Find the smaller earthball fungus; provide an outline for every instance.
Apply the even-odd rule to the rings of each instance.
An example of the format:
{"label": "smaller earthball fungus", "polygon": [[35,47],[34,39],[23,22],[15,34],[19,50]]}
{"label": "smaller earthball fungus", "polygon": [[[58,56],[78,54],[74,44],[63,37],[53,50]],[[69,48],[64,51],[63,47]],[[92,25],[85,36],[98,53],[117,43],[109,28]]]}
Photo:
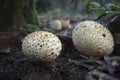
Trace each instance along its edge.
{"label": "smaller earthball fungus", "polygon": [[62,30],[62,25],[60,21],[61,20],[53,20],[52,22],[51,20],[50,27],[51,29],[56,30]]}
{"label": "smaller earthball fungus", "polygon": [[113,50],[114,46],[114,41],[112,36],[109,30],[105,27],[99,23],[94,21],[84,21],[79,23],[78,23],[74,29],[72,35],[72,37],[73,43],[76,48],[79,52],[89,56],[103,57],[102,56],[111,54]]}
{"label": "smaller earthball fungus", "polygon": [[60,20],[62,25],[62,29],[71,29],[72,27],[71,23],[70,25],[70,20],[62,20],[64,19]]}
{"label": "smaller earthball fungus", "polygon": [[25,55],[29,58],[34,60],[45,61],[51,61],[55,59],[60,55],[60,51],[62,50],[62,46],[61,42],[57,36],[52,33],[45,31],[38,31],[31,33],[26,36],[23,41],[22,46],[22,50]]}

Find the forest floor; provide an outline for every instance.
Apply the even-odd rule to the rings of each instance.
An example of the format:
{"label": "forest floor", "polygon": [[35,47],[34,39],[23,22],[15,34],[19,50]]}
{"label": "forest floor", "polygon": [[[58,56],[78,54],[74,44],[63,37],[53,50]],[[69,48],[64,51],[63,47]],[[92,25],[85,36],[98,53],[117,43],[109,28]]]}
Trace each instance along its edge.
{"label": "forest floor", "polygon": [[[22,39],[26,35],[26,32],[24,36],[22,33],[18,36],[17,34],[17,38],[11,38],[11,34],[10,37],[8,34],[7,37],[5,37],[6,35],[0,35],[0,45],[1,43],[0,50],[0,80],[120,80],[120,45],[116,44],[113,52],[112,55],[108,56],[104,56],[103,58],[99,59],[97,59],[93,57],[89,57],[82,55],[78,55],[80,54],[74,47],[72,43],[72,40],[70,36],[71,34],[71,30],[64,30],[56,33],[61,40],[63,45],[63,49],[61,52],[60,56],[54,61],[46,63],[42,63],[38,61],[33,61],[29,59],[22,53],[21,46]],[[19,45],[14,44],[14,42],[17,43],[19,43]],[[67,32],[65,31],[68,31],[66,35],[62,35]],[[10,40],[12,41],[14,40],[11,44]],[[21,41],[15,41],[16,40],[16,39]],[[20,35],[23,35],[22,36],[22,38],[21,39],[21,36]]]}

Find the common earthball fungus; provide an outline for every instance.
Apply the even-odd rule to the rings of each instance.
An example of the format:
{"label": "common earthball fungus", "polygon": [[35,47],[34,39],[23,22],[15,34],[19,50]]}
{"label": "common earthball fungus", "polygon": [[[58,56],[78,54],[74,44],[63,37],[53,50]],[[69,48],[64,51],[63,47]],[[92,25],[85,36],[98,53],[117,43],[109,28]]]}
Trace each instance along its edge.
{"label": "common earthball fungus", "polygon": [[62,25],[60,21],[61,20],[54,20],[52,21],[51,21],[50,25],[51,29],[56,30],[62,30]]}
{"label": "common earthball fungus", "polygon": [[109,30],[105,27],[99,23],[94,21],[84,21],[79,23],[78,23],[74,29],[72,35],[72,37],[73,43],[76,48],[79,52],[89,56],[103,57],[102,56],[111,54],[113,50],[114,46],[114,41],[112,36]]}
{"label": "common earthball fungus", "polygon": [[62,28],[65,29],[71,29],[72,27],[71,23],[70,25],[70,20],[62,20],[64,19],[60,20],[62,25]]}
{"label": "common earthball fungus", "polygon": [[31,33],[26,36],[23,41],[22,46],[22,50],[25,55],[29,58],[34,60],[45,61],[50,61],[56,59],[60,54],[60,52],[62,48],[62,46],[61,42],[57,36],[52,33],[45,31],[38,31]]}

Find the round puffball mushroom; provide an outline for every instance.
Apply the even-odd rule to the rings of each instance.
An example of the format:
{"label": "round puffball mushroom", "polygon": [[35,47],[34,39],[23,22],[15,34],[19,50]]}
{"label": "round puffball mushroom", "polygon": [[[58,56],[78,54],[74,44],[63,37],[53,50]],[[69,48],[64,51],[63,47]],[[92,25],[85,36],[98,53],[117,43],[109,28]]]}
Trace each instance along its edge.
{"label": "round puffball mushroom", "polygon": [[62,28],[65,29],[71,29],[72,27],[71,23],[70,25],[70,20],[60,20],[62,25]]}
{"label": "round puffball mushroom", "polygon": [[99,23],[98,23],[94,21],[85,21],[78,23],[74,29],[72,35],[72,37],[73,43],[77,50],[82,53],[86,55],[91,56],[101,57],[105,55],[110,55],[108,54],[112,53],[114,47],[114,43],[113,38],[109,30]]}
{"label": "round puffball mushroom", "polygon": [[62,46],[61,42],[57,36],[52,33],[45,31],[37,31],[32,33],[31,33],[26,36],[23,41],[22,46],[22,50],[25,55],[29,58],[34,59],[32,60],[46,61],[50,61],[56,59],[60,54],[61,49],[62,51]]}
{"label": "round puffball mushroom", "polygon": [[50,24],[50,28],[54,30],[62,30],[62,25],[60,21],[61,20],[53,20]]}

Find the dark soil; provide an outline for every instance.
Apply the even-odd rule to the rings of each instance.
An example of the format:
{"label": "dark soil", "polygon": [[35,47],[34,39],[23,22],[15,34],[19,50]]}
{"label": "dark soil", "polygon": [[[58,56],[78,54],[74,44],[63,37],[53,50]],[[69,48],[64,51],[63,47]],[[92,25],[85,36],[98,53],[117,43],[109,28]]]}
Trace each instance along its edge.
{"label": "dark soil", "polygon": [[[84,78],[86,75],[88,71],[87,69],[83,67],[70,62],[69,61],[69,57],[67,57],[68,55],[61,56],[56,59],[56,61],[46,63],[42,63],[35,61],[33,61],[29,59],[25,56],[24,56],[22,52],[18,50],[19,51],[16,51],[8,53],[0,53],[0,80],[42,80],[45,77],[41,76],[41,74],[48,75],[49,75],[48,79],[44,79],[47,80],[80,80],[78,79],[82,80],[86,80]],[[42,77],[44,77],[39,79],[34,79],[34,74],[39,74],[37,75]],[[31,76],[31,74],[33,79],[30,79]],[[65,54],[67,54],[66,52]]]}
{"label": "dark soil", "polygon": [[[75,53],[79,53],[73,48],[75,47],[70,47],[72,48],[64,49],[62,51],[60,56],[54,61],[46,63],[37,61],[33,61],[29,59],[25,56],[23,54],[20,49],[15,50],[8,53],[0,53],[0,80],[89,80],[100,80],[100,78],[101,78],[101,75],[106,75],[104,76],[102,76],[103,79],[101,79],[102,80],[119,80],[118,77],[119,79],[118,75],[119,77],[120,75],[118,71],[117,72],[116,74],[113,73],[117,70],[112,71],[114,72],[110,74],[109,71],[110,70],[103,70],[106,66],[96,61],[93,59],[89,60],[89,57],[88,59],[84,56],[79,56]],[[94,70],[99,70],[95,72]],[[104,61],[99,61],[102,62]],[[104,66],[104,68],[102,67]],[[120,67],[116,67],[118,68]]]}

